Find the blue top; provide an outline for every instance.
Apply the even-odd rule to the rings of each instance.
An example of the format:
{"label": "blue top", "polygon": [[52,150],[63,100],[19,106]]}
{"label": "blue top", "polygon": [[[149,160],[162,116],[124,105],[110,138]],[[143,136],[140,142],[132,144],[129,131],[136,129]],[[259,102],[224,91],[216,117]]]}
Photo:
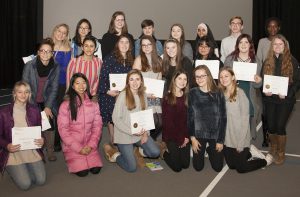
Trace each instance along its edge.
{"label": "blue top", "polygon": [[71,51],[54,51],[54,59],[59,65],[60,71],[59,80],[59,84],[61,85],[65,85],[66,83],[66,73],[67,67],[71,58]]}

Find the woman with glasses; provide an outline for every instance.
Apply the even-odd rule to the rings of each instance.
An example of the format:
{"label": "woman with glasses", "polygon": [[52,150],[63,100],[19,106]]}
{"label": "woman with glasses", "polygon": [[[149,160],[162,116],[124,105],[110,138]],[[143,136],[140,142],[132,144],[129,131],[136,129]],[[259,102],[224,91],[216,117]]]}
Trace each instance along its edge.
{"label": "woman with glasses", "polygon": [[[92,28],[91,24],[88,19],[83,18],[78,22],[76,27],[75,36],[73,37],[71,45],[72,49],[72,53],[73,57],[77,57],[81,55],[82,53],[83,40],[88,36],[92,36]],[[95,47],[94,55],[99,58],[102,59],[102,53],[101,46],[97,39],[95,37],[96,43],[96,49]]]}
{"label": "woman with glasses", "polygon": [[54,153],[54,126],[53,122],[55,117],[57,113],[57,95],[59,83],[59,77],[60,71],[58,63],[55,62],[53,56],[54,44],[51,38],[46,38],[41,41],[38,46],[37,56],[32,60],[26,63],[26,65],[24,66],[22,79],[30,85],[32,92],[32,101],[38,104],[41,111],[44,111],[50,122],[51,128],[43,132],[43,135],[45,139],[45,143],[47,150],[47,156],[49,161],[54,161],[57,159]]}
{"label": "woman with glasses", "polygon": [[205,150],[208,154],[210,163],[212,167],[216,172],[220,172],[223,167],[223,147],[225,136],[226,126],[227,120],[225,99],[223,93],[218,89],[212,76],[207,66],[201,65],[194,69],[194,75],[197,86],[191,89],[188,96],[188,129],[193,151],[193,166],[196,171],[201,171],[204,166],[204,156]]}

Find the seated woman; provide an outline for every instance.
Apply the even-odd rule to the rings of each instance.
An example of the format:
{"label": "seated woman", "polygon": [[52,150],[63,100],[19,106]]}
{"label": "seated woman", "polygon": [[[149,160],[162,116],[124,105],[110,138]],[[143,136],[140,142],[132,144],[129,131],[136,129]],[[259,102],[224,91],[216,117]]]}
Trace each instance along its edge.
{"label": "seated woman", "polygon": [[[31,90],[29,84],[20,80],[14,85],[13,94],[14,102],[6,106],[0,110],[0,169],[2,174],[6,170],[18,187],[23,190],[28,190],[32,184],[43,185],[46,180],[46,173],[44,163],[44,157],[41,149],[21,150],[21,145],[12,145],[12,127],[18,127],[41,126],[41,116],[39,108],[29,103],[31,99]],[[39,139],[35,139],[35,143],[38,147],[42,147],[44,143],[43,138]]]}
{"label": "seated woman", "polygon": [[89,171],[93,174],[98,174],[100,171],[102,166],[102,162],[98,148],[102,127],[102,119],[100,115],[99,104],[95,101],[90,100],[92,97],[90,91],[89,83],[86,76],[81,73],[75,73],[70,80],[70,85],[66,94],[67,96],[65,100],[60,106],[58,118],[58,127],[62,142],[62,147],[65,159],[70,173],[74,173],[80,177],[83,177],[87,175]]}
{"label": "seated woman", "polygon": [[158,157],[160,153],[160,150],[151,137],[149,137],[149,131],[142,129],[138,134],[132,134],[130,130],[130,113],[141,111],[147,109],[147,99],[144,86],[144,82],[143,77],[140,71],[133,69],[127,74],[125,91],[124,89],[119,95],[116,102],[112,117],[114,124],[114,143],[116,143],[120,152],[119,152],[109,144],[105,144],[104,147],[105,155],[110,162],[117,162],[117,164],[127,172],[135,172],[137,168],[137,163],[134,156],[134,147],[137,146],[142,148],[142,155],[147,157],[154,158]]}
{"label": "seated woman", "polygon": [[[236,169],[240,173],[244,173],[256,170],[261,168],[272,163],[273,159],[270,153],[265,157],[254,145],[250,145],[251,138],[249,118],[249,101],[245,93],[241,88],[237,87],[237,82],[233,70],[229,67],[223,67],[220,71],[219,78],[220,86],[224,93],[226,102],[227,122],[224,146],[224,154],[226,162],[230,169]],[[252,156],[255,159],[249,160]]]}

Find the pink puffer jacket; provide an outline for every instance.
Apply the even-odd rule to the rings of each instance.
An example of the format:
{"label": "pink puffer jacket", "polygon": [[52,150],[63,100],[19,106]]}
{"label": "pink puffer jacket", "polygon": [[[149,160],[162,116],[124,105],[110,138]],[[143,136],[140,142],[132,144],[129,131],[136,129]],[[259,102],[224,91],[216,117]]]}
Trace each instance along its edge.
{"label": "pink puffer jacket", "polygon": [[[64,101],[61,105],[59,110],[58,119],[58,128],[63,144],[62,146],[64,155],[70,173],[72,173],[88,169],[95,167],[99,167],[103,166],[98,147],[102,129],[102,119],[100,113],[99,106],[97,102],[92,102],[90,99],[86,98],[78,109],[77,114],[77,120],[72,122],[71,117],[71,113],[69,109],[69,101]],[[82,155],[79,153],[82,148],[88,145],[93,149],[89,155]]]}

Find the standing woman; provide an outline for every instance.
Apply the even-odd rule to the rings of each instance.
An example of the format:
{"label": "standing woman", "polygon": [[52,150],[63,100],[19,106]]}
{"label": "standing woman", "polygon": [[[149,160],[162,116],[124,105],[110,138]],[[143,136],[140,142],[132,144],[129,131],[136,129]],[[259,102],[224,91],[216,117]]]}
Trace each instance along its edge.
{"label": "standing woman", "polygon": [[182,54],[188,58],[192,63],[193,61],[193,51],[190,43],[187,41],[185,39],[184,29],[182,25],[180,24],[173,24],[171,27],[170,31],[170,35],[169,38],[172,38],[177,40],[180,44],[181,50],[182,50]]}
{"label": "standing woman", "polygon": [[109,74],[115,74],[128,73],[132,68],[133,63],[132,50],[132,44],[129,37],[125,35],[121,35],[118,41],[115,46],[114,51],[109,55],[104,58],[103,66],[101,70],[99,85],[99,101],[102,118],[103,122],[106,123],[109,131],[111,144],[113,144],[114,128],[112,117],[112,113],[115,105],[116,99],[120,92],[115,90],[110,90]]}
{"label": "standing woman", "polygon": [[275,164],[283,164],[285,160],[286,134],[286,126],[294,105],[296,101],[296,94],[300,87],[300,81],[299,64],[295,58],[291,55],[286,38],[279,34],[273,38],[266,62],[264,63],[263,74],[270,75],[288,77],[289,79],[288,93],[287,96],[279,95],[275,95],[271,93],[265,93],[266,97],[264,97],[264,104],[266,108],[267,123],[269,130],[269,136],[271,148],[269,153],[271,153],[275,159]]}
{"label": "standing woman", "polygon": [[98,148],[102,127],[102,120],[100,114],[99,106],[97,102],[92,101],[92,95],[90,94],[89,85],[87,78],[83,73],[76,73],[71,77],[70,86],[66,94],[66,100],[61,105],[59,110],[58,121],[59,132],[61,136],[63,144],[63,151],[69,172],[75,174],[80,177],[84,177],[90,172],[97,175],[100,171],[102,166],[102,162]]}
{"label": "standing woman", "polygon": [[134,154],[134,146],[142,147],[143,153],[146,157],[155,158],[159,156],[160,150],[155,143],[151,137],[149,137],[149,131],[142,129],[139,133],[135,134],[131,134],[130,127],[130,113],[141,111],[147,109],[147,102],[145,93],[144,82],[143,77],[140,71],[133,69],[127,74],[125,91],[124,89],[119,95],[116,102],[112,117],[114,124],[114,143],[116,143],[120,152],[113,148],[107,144],[104,148],[105,154],[109,161],[113,162],[117,162],[117,164],[127,172],[135,172],[137,168],[137,163]]}
{"label": "standing woman", "polygon": [[[41,126],[41,116],[40,111],[37,107],[30,103],[31,97],[31,92],[29,84],[20,80],[14,85],[13,94],[14,102],[6,106],[0,110],[0,159],[0,169],[2,174],[6,170],[18,187],[22,190],[28,190],[32,184],[43,185],[46,180],[46,173],[43,160],[44,158],[42,150],[43,149],[20,150],[21,146],[19,145],[12,145],[12,127],[20,127]],[[44,143],[43,138],[39,139],[35,139],[34,141],[37,146],[42,147]]]}
{"label": "standing woman", "polygon": [[[141,47],[139,56],[137,56],[134,62],[133,69],[135,69],[140,70],[144,78],[149,78],[161,80],[162,78],[162,62],[160,57],[158,56],[156,47],[156,43],[153,37],[145,35],[140,38],[140,43]],[[161,112],[162,114],[161,103],[160,98],[153,96],[155,95],[147,94],[147,97],[148,107],[152,109],[153,111],[154,120],[155,124],[155,129],[150,131],[150,135],[155,141],[160,134],[162,129],[162,125]]]}
{"label": "standing woman", "polygon": [[91,94],[94,97],[97,93],[99,81],[99,77],[102,64],[102,63],[101,59],[95,56],[94,57],[94,53],[96,48],[96,40],[95,38],[91,36],[87,36],[83,41],[82,50],[83,50],[82,54],[78,57],[76,58],[72,58],[67,68],[67,74],[66,78],[67,88],[69,87],[69,83],[71,78],[74,74],[79,72],[84,74],[88,78]]}
{"label": "standing woman", "polygon": [[186,56],[182,55],[181,48],[181,47],[178,41],[174,39],[169,39],[165,41],[164,46],[164,52],[162,64],[163,70],[163,77],[164,77],[166,81],[165,86],[165,90],[167,90],[170,85],[171,80],[175,71],[179,69],[182,69],[187,72],[188,76],[188,79],[192,79],[193,73],[193,66],[191,62]]}
{"label": "standing woman", "polygon": [[[119,38],[119,36],[124,34],[128,36],[130,39],[131,45],[135,44],[134,43],[134,39],[132,35],[128,33],[128,27],[126,21],[124,12],[120,11],[117,11],[112,15],[111,20],[109,26],[108,32],[103,35],[102,40],[102,50],[103,56],[104,58],[113,51],[114,47],[117,42]],[[132,51],[134,57],[134,48]]]}
{"label": "standing woman", "polygon": [[[72,40],[71,46],[72,48],[72,53],[73,57],[77,57],[81,55],[82,53],[82,48],[84,39],[88,36],[92,36],[92,28],[91,24],[86,18],[82,19],[77,23],[75,35]],[[101,46],[97,39],[95,38],[96,43],[95,47],[96,46],[94,53],[94,55],[101,59],[102,59],[102,55]]]}
{"label": "standing woman", "polygon": [[166,147],[163,147],[161,151],[161,155],[167,164],[173,171],[178,172],[189,167],[190,161],[190,142],[188,133],[187,120],[187,110],[188,88],[188,78],[186,72],[182,70],[177,70],[174,74],[169,89],[168,94],[164,98],[162,104],[162,108],[163,130],[162,135],[163,143],[166,143]]}
{"label": "standing woman", "polygon": [[57,102],[56,102],[59,83],[59,75],[60,73],[59,64],[55,62],[53,56],[54,44],[51,38],[46,38],[41,41],[38,46],[37,56],[32,60],[26,63],[23,70],[23,74],[22,79],[30,85],[31,89],[32,101],[38,104],[40,110],[45,112],[51,124],[51,128],[43,132],[43,136],[45,139],[45,143],[47,150],[47,156],[49,161],[56,161],[56,157],[54,154],[54,121],[57,114]]}
{"label": "standing woman", "polygon": [[[197,87],[192,88],[188,97],[188,128],[192,144],[193,154],[193,166],[196,171],[201,171],[204,166],[204,156],[205,150],[208,154],[209,158],[212,167],[216,172],[220,172],[223,167],[223,146],[225,137],[226,125],[226,107],[224,95],[217,87],[213,78],[207,66],[201,65],[196,67],[194,71]],[[208,143],[210,145],[206,148]]]}
{"label": "standing woman", "polygon": [[[68,64],[71,58],[71,49],[69,41],[69,26],[66,24],[59,24],[54,27],[54,28],[52,32],[52,37],[54,44],[54,60],[58,63],[60,67],[59,84],[57,98],[57,103],[59,107],[62,102],[66,91],[66,72]],[[55,128],[55,133],[54,150],[56,151],[60,151],[61,149],[60,141],[60,137],[57,131],[57,128]]]}
{"label": "standing woman", "polygon": [[[257,74],[253,76],[254,82],[244,81],[238,81],[238,86],[243,90],[247,97],[250,102],[249,108],[250,118],[250,126],[252,138],[256,140],[257,133],[256,129],[257,125],[261,123],[262,105],[262,99],[260,89],[262,85],[262,78],[260,77],[261,69],[261,65],[257,64]],[[233,67],[233,61],[241,62],[252,63],[257,63],[256,56],[255,58],[255,53],[254,44],[250,35],[246,34],[241,34],[237,39],[235,49],[226,59],[224,65],[227,66]]]}
{"label": "standing woman", "polygon": [[[225,96],[226,102],[227,122],[225,140],[224,145],[224,154],[226,162],[230,169],[236,169],[240,173],[244,173],[256,170],[261,168],[272,163],[273,157],[269,154],[265,157],[254,145],[250,145],[251,137],[249,119],[249,102],[243,90],[237,87],[237,82],[233,70],[229,67],[224,67],[220,70],[219,77],[219,85],[223,92]],[[252,157],[255,159],[248,160]]]}

